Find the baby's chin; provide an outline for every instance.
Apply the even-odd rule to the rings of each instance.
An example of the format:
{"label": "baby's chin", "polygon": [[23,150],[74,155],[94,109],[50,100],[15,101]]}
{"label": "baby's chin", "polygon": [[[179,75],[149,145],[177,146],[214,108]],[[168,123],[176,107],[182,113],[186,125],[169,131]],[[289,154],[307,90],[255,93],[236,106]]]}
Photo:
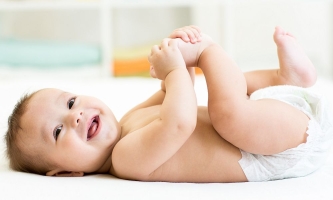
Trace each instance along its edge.
{"label": "baby's chin", "polygon": [[[105,130],[104,135],[101,129],[101,131],[100,136],[98,140],[102,141],[102,144],[106,145],[104,150],[106,154],[107,156],[111,156],[113,150],[116,145],[119,141],[121,137],[121,133],[120,128],[119,126],[116,126],[109,129]],[[100,152],[103,153],[105,153],[104,152]]]}
{"label": "baby's chin", "polygon": [[120,130],[122,129],[118,128],[114,130],[110,133],[111,137],[110,146],[113,151],[114,146],[118,143],[121,137],[121,132]]}
{"label": "baby's chin", "polygon": [[107,133],[108,138],[111,140],[112,145],[115,145],[119,140],[121,136],[121,127],[119,123],[114,116],[113,114],[112,116],[108,117],[108,124],[109,125],[105,126]]}

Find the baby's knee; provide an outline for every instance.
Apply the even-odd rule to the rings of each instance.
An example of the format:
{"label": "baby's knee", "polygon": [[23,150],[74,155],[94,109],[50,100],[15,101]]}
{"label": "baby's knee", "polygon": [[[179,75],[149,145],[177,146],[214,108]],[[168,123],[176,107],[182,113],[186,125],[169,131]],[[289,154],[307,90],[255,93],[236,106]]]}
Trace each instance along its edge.
{"label": "baby's knee", "polygon": [[209,115],[212,123],[214,127],[218,132],[222,134],[226,133],[229,134],[235,131],[239,125],[239,120],[241,119],[240,115],[242,115],[241,107],[237,107],[234,103],[234,105],[225,106],[217,108],[217,107],[209,109]]}

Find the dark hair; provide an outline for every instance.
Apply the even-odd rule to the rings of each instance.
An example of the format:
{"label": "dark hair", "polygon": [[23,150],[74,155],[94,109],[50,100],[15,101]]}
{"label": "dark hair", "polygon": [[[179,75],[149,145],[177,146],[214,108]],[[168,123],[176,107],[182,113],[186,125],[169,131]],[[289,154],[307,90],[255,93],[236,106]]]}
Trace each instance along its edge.
{"label": "dark hair", "polygon": [[38,174],[44,175],[50,170],[50,166],[43,158],[40,153],[23,151],[22,146],[18,141],[18,136],[21,134],[25,134],[21,126],[21,121],[22,117],[27,110],[28,104],[34,94],[35,94],[39,91],[29,94],[25,94],[17,103],[14,108],[12,113],[8,119],[8,129],[5,136],[6,143],[7,147],[6,151],[10,166],[13,170]]}

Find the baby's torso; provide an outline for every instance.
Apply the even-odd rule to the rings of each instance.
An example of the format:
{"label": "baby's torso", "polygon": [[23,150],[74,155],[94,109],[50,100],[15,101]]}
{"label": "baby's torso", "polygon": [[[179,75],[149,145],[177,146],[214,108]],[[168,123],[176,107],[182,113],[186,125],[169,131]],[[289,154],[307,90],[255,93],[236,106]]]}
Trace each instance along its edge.
{"label": "baby's torso", "polygon": [[[212,125],[208,114],[207,107],[198,107],[198,111],[197,124],[196,128],[190,137],[178,151],[166,162],[154,172],[150,178],[151,181],[202,182],[211,182],[246,181],[245,175],[237,162],[241,159],[241,155],[239,149],[235,147],[223,139],[215,130]],[[123,137],[149,124],[160,117],[160,105],[139,109],[124,118],[120,121],[122,128],[122,137]]]}

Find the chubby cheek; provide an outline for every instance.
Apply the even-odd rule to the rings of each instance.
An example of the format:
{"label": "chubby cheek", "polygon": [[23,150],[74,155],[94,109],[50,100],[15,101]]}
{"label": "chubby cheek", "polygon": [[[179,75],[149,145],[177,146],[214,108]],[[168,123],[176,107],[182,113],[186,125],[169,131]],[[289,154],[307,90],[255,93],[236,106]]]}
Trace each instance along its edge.
{"label": "chubby cheek", "polygon": [[84,145],[82,141],[80,142],[73,142],[76,140],[71,140],[73,141],[65,141],[67,142],[63,144],[64,151],[62,153],[62,163],[66,163],[65,165],[68,171],[73,171],[77,170],[82,171],[89,171],[91,168],[96,159],[93,155],[95,155],[95,150],[90,147],[91,146],[85,145]]}
{"label": "chubby cheek", "polygon": [[85,151],[84,150],[84,145],[85,147],[84,141],[73,134],[68,134],[63,138],[62,139],[60,149],[61,150],[68,156],[75,156],[84,155]]}

